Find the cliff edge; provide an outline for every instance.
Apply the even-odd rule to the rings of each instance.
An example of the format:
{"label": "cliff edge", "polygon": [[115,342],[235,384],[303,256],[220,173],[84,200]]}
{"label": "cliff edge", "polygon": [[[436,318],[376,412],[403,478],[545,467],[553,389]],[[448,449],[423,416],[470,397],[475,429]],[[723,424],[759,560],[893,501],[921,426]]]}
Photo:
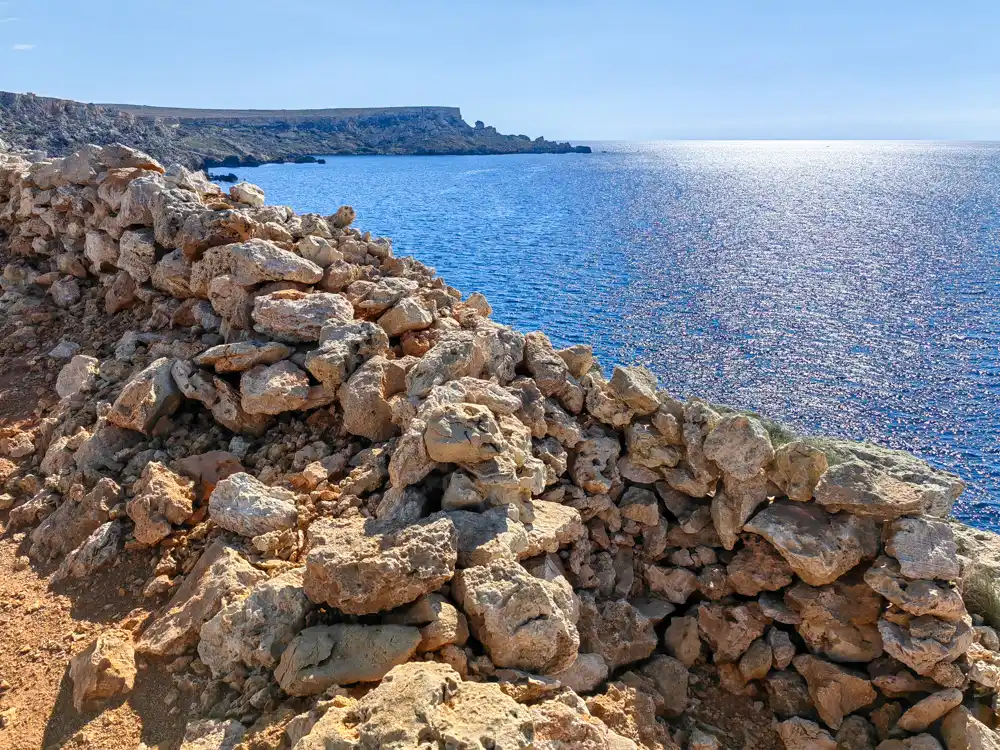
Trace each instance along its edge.
{"label": "cliff edge", "polygon": [[282,110],[211,110],[86,103],[0,91],[0,138],[16,148],[41,151],[50,156],[64,156],[89,143],[105,145],[117,142],[141,150],[168,164],[179,163],[194,169],[210,166],[250,166],[270,162],[295,161],[311,155],[354,155],[373,154],[420,155],[590,152],[589,147],[503,134],[479,122],[472,127],[463,120],[458,107],[401,107],[354,109]]}

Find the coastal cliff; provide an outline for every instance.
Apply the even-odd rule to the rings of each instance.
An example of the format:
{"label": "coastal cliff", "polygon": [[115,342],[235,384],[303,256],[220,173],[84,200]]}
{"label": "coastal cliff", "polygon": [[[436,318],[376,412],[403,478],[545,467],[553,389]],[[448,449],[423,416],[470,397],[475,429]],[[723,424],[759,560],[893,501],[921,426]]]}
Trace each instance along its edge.
{"label": "coastal cliff", "polygon": [[165,164],[179,163],[194,169],[213,166],[252,166],[263,163],[300,160],[311,155],[409,154],[414,155],[590,152],[589,148],[519,135],[504,135],[481,123],[471,126],[464,121],[457,107],[405,107],[354,109],[286,110],[207,110],[108,104],[90,104],[0,91],[0,139],[16,148],[38,150],[50,156],[64,156],[89,143],[103,145],[118,142],[148,153]]}
{"label": "coastal cliff", "polygon": [[298,215],[244,182],[225,192],[203,176],[118,144],[35,162],[0,154],[0,374],[0,625],[0,739],[15,747],[135,748],[140,742],[190,750],[418,748],[636,750],[963,750],[998,747],[996,703],[1000,682],[1000,538],[949,518],[964,482],[906,453],[869,444],[800,434],[757,414],[666,393],[643,366],[601,366],[587,345],[556,349],[543,332],[523,333],[497,322],[483,294],[463,295],[413,257],[395,257],[391,241],[353,228],[354,210]]}

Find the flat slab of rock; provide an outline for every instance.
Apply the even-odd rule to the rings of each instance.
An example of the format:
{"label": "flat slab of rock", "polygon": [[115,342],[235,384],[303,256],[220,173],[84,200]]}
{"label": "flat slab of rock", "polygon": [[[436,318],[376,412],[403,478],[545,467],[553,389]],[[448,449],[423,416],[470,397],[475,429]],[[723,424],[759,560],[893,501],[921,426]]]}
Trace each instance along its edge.
{"label": "flat slab of rock", "polygon": [[746,531],[757,534],[770,542],[785,559],[797,575],[810,585],[819,586],[830,584],[867,557],[874,557],[878,547],[878,532],[874,521],[847,514],[831,515],[815,504],[776,501],[758,513],[745,527]]}
{"label": "flat slab of rock", "polygon": [[218,483],[212,493],[209,502],[209,516],[221,527],[243,536],[252,537],[269,532],[295,527],[297,520],[297,511],[294,493],[282,488],[268,486],[246,473],[241,472],[231,475]]}
{"label": "flat slab of rock", "polygon": [[453,582],[455,598],[468,618],[471,629],[497,666],[513,668],[544,675],[571,667],[576,658],[581,643],[576,626],[578,611],[572,588],[566,580],[560,577],[552,581],[536,578],[515,561],[500,559],[488,565],[459,570]]}
{"label": "flat slab of rock", "polygon": [[398,625],[359,625],[340,624],[329,626],[318,626],[307,628],[297,635],[282,655],[274,676],[283,690],[290,695],[299,696],[318,694],[333,686],[379,681],[394,667],[407,662],[416,652],[421,636],[418,628]]}
{"label": "flat slab of rock", "polygon": [[270,365],[289,357],[293,351],[290,347],[279,342],[235,342],[211,347],[194,358],[195,364],[200,367],[212,367],[217,373],[240,372],[248,370],[257,365]]}
{"label": "flat slab of rock", "polygon": [[251,239],[246,242],[226,246],[231,258],[231,274],[237,284],[247,287],[266,282],[285,281],[313,284],[317,283],[323,278],[323,269],[314,263],[292,252],[283,249],[271,242],[260,239]]}
{"label": "flat slab of rock", "polygon": [[437,589],[454,575],[458,554],[458,535],[454,525],[448,518],[438,517],[400,528],[382,525],[360,518],[335,519],[322,529],[323,543],[309,553],[306,563],[305,590],[311,601],[327,604],[349,614],[370,614],[407,604]]}
{"label": "flat slab of rock", "polygon": [[227,600],[241,595],[266,578],[265,574],[251,566],[241,554],[221,541],[216,541],[203,552],[198,562],[177,590],[166,609],[143,633],[136,646],[137,652],[154,656],[181,656],[197,643],[202,626],[219,612]]}

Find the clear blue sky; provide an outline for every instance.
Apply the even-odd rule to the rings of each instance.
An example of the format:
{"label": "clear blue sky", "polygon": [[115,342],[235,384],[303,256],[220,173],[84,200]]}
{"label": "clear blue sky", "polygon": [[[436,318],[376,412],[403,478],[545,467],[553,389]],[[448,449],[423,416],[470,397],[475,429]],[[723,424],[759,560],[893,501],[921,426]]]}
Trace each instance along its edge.
{"label": "clear blue sky", "polygon": [[202,107],[293,108],[434,104],[460,106],[467,121],[481,119],[505,132],[573,139],[725,138],[899,138],[1000,139],[1000,1],[854,0],[719,0],[587,2],[544,0],[421,2],[306,0],[214,2],[210,0],[0,0],[0,89],[90,101]]}

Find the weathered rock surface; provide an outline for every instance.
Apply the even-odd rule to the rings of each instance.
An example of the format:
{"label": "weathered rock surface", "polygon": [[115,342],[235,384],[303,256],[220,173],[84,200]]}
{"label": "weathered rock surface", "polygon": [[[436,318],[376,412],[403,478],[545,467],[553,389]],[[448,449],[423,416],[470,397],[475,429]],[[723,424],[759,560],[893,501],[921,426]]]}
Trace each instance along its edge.
{"label": "weathered rock surface", "polygon": [[203,552],[198,562],[170,600],[166,609],[142,634],[136,646],[137,652],[154,656],[180,656],[197,643],[202,626],[219,612],[229,598],[241,595],[257,583],[266,579],[266,575],[251,566],[237,551],[219,540]]}
{"label": "weathered rock surface", "polygon": [[223,528],[243,536],[251,537],[270,532],[294,527],[297,519],[297,511],[294,493],[284,489],[265,485],[249,474],[241,472],[230,475],[218,483],[212,493],[209,502],[209,516]]}
{"label": "weathered rock surface", "polygon": [[273,669],[293,638],[304,628],[306,616],[312,607],[302,588],[303,570],[296,569],[257,584],[246,597],[229,603],[201,627],[198,648],[199,657],[212,671],[215,676],[226,676],[241,665],[251,668]]}
{"label": "weathered rock surface", "polygon": [[1000,738],[997,733],[975,718],[965,706],[958,706],[945,716],[941,724],[941,733],[945,741],[947,750],[1000,750]]}
{"label": "weathered rock surface", "polygon": [[180,476],[158,462],[151,462],[144,468],[141,476],[135,487],[133,499],[127,503],[128,516],[135,522],[134,534],[138,542],[149,545],[156,544],[170,534],[174,526],[185,522],[194,512],[194,484],[190,479]]}
{"label": "weathered rock surface", "polygon": [[798,655],[793,660],[793,666],[806,680],[810,695],[822,720],[833,729],[837,729],[847,715],[874,702],[877,696],[868,679],[861,674],[810,655]]}
{"label": "weathered rock surface", "polygon": [[282,655],[274,676],[285,693],[298,696],[317,694],[334,685],[349,685],[361,682],[378,682],[394,667],[404,663],[414,655],[421,638],[418,628],[394,625],[340,625],[309,627],[297,634]]}
{"label": "weathered rock surface", "polygon": [[747,531],[760,535],[772,544],[802,580],[815,587],[831,583],[867,557],[874,557],[877,550],[878,538],[874,522],[847,514],[831,515],[816,505],[778,501],[758,513],[745,527]]}
{"label": "weathered rock surface", "polygon": [[579,623],[580,643],[582,652],[597,654],[602,657],[610,670],[645,659],[653,653],[658,641],[652,622],[630,603],[623,600],[613,600],[598,604],[589,597],[585,596],[581,598]]}
{"label": "weathered rock surface", "polygon": [[108,422],[119,427],[125,428],[148,434],[159,419],[174,412],[181,403],[182,396],[171,374],[172,360],[168,358],[159,358],[132,378],[126,385],[114,403],[108,417]]}
{"label": "weathered rock surface", "polygon": [[103,633],[81,653],[71,660],[69,674],[73,684],[73,706],[80,713],[90,704],[130,693],[134,686],[136,674],[135,657],[131,637],[126,633],[112,630]]}
{"label": "weathered rock surface", "polygon": [[547,580],[533,577],[516,562],[502,559],[488,565],[463,569],[456,574],[453,585],[457,601],[468,618],[472,632],[485,648],[494,664],[541,674],[559,672],[573,665],[580,646],[580,636],[575,625],[580,613],[571,587],[565,579]]}
{"label": "weathered rock surface", "polygon": [[333,520],[324,531],[324,544],[310,552],[307,558],[304,583],[307,596],[314,602],[327,604],[349,614],[368,614],[394,608],[414,601],[425,594],[434,591],[454,575],[458,552],[458,537],[453,523],[446,518],[429,519],[403,528],[381,527],[377,524],[360,518]]}

